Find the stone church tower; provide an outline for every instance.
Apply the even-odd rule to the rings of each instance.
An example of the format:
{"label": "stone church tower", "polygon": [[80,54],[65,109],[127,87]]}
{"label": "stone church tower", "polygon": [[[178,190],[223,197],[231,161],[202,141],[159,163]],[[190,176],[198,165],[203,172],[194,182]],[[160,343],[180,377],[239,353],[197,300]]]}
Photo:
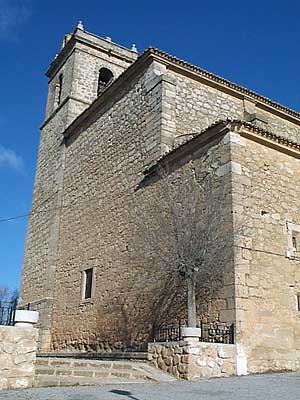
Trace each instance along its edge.
{"label": "stone church tower", "polygon": [[26,249],[22,279],[21,304],[29,303],[31,308],[40,311],[41,324],[43,328],[40,340],[42,348],[48,349],[52,322],[52,305],[55,288],[55,281],[62,201],[63,173],[65,154],[65,148],[63,144],[63,133],[70,124],[87,108],[91,105],[105,87],[109,85],[135,61],[137,57],[135,46],[130,50],[113,43],[109,37],[103,39],[84,31],[81,21],[73,34],[66,35],[63,41],[61,50],[52,63],[46,73],[49,80],[48,87],[48,94],[45,119],[41,127],[40,143],[35,182],[31,216],[28,227]]}

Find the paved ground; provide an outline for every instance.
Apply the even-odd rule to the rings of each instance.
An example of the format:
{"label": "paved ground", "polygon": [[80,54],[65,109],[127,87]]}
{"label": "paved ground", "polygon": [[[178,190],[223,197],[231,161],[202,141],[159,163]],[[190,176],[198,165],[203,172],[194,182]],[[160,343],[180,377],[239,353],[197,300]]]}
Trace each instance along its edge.
{"label": "paved ground", "polygon": [[255,376],[213,379],[194,382],[179,381],[174,383],[162,384],[139,384],[113,385],[105,385],[94,387],[50,388],[44,388],[13,391],[4,391],[0,392],[0,399],[11,400],[300,400],[300,373],[287,373],[285,374],[255,375]]}

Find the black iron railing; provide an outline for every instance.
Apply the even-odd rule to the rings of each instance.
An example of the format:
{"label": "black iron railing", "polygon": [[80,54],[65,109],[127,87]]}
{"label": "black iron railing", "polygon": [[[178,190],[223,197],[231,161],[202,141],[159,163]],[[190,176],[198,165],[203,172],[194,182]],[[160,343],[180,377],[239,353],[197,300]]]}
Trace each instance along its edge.
{"label": "black iron railing", "polygon": [[17,305],[17,301],[12,301],[14,302],[0,302],[0,325],[14,325],[15,313]]}
{"label": "black iron railing", "polygon": [[234,343],[234,324],[229,325],[229,327],[226,323],[216,322],[210,323],[206,323],[200,322],[201,332],[201,337],[200,341],[203,342],[219,343],[232,344]]}
{"label": "black iron railing", "polygon": [[[216,343],[233,344],[234,342],[234,324],[229,325],[225,323],[218,322],[208,323],[202,322],[197,326],[201,328],[201,333],[200,342],[207,342]],[[182,340],[181,333],[181,327],[187,326],[179,320],[176,323],[159,325],[153,324],[153,334],[152,334],[154,342],[169,342],[178,341]]]}
{"label": "black iron railing", "polygon": [[155,324],[153,324],[153,341],[156,342],[169,342],[178,341],[182,339],[181,336],[181,322],[179,319],[179,321],[173,324],[164,324],[159,326]]}

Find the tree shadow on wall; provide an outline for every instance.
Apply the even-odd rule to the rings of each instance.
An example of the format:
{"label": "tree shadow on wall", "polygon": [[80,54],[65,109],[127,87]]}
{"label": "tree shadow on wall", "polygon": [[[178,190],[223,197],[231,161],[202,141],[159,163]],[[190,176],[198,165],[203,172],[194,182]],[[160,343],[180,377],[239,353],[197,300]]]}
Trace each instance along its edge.
{"label": "tree shadow on wall", "polygon": [[[101,344],[106,351],[146,351],[148,342],[153,342],[153,327],[168,321],[170,323],[178,319],[178,311],[184,312],[184,298],[183,281],[180,277],[179,281],[167,279],[164,282],[160,279],[150,279],[137,271],[131,277],[131,283],[128,283],[129,286],[118,287],[118,290],[121,294],[112,300],[111,304],[107,305],[104,311],[98,313],[97,330],[97,337],[96,342]],[[103,321],[111,321],[106,323]],[[147,286],[147,279],[149,283]]]}
{"label": "tree shadow on wall", "polygon": [[[140,342],[145,345],[151,339],[152,324],[158,325],[175,323],[179,318],[186,319],[186,287],[188,274],[193,274],[196,284],[196,296],[199,314],[198,318],[205,314],[209,314],[210,304],[217,298],[224,284],[225,263],[218,235],[223,223],[217,201],[220,195],[219,179],[210,165],[212,161],[206,156],[198,160],[189,162],[183,167],[166,166],[157,170],[155,176],[142,187],[130,195],[130,225],[127,245],[128,251],[124,256],[130,272],[125,282],[121,279],[117,283],[118,294],[111,302],[106,310],[114,319],[114,331],[108,332],[110,327],[103,327],[99,314],[99,336],[116,343],[124,349],[134,350]],[[217,313],[213,318],[218,319]]]}

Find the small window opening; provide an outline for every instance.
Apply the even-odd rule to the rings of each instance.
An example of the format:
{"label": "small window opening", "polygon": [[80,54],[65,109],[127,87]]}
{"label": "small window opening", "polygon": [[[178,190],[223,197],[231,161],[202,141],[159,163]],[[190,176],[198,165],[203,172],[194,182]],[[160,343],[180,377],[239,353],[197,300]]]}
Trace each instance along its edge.
{"label": "small window opening", "polygon": [[300,294],[297,294],[296,298],[297,296],[297,310],[300,311]]}
{"label": "small window opening", "polygon": [[58,78],[58,81],[56,82],[55,91],[54,106],[56,107],[61,103],[62,93],[63,78],[63,74],[60,74]]}
{"label": "small window opening", "polygon": [[292,243],[293,249],[296,253],[297,251],[297,237],[295,236],[292,237]]}
{"label": "small window opening", "polygon": [[112,72],[109,69],[105,68],[101,68],[99,72],[98,82],[97,95],[98,97],[112,82],[114,77]]}
{"label": "small window opening", "polygon": [[84,294],[84,299],[90,299],[92,296],[93,270],[92,268],[91,268],[84,271],[85,277]]}
{"label": "small window opening", "polygon": [[61,75],[60,73],[59,78],[58,91],[58,95],[57,104],[59,105],[61,101],[62,93],[63,77],[62,73]]}

